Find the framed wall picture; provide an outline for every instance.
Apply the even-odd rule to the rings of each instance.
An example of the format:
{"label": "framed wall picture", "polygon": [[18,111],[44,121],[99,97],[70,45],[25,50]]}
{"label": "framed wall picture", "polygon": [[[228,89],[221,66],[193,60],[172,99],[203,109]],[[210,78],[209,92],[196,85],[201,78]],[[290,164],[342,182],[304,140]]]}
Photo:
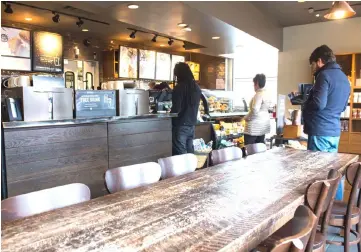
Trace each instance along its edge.
{"label": "framed wall picture", "polygon": [[59,34],[47,32],[39,31],[33,31],[33,40],[32,63],[32,70],[35,71],[47,72],[56,73],[62,73],[64,68],[63,53],[63,37]]}
{"label": "framed wall picture", "polygon": [[31,32],[27,30],[9,27],[1,27],[1,68],[8,70],[14,70],[31,71]]}

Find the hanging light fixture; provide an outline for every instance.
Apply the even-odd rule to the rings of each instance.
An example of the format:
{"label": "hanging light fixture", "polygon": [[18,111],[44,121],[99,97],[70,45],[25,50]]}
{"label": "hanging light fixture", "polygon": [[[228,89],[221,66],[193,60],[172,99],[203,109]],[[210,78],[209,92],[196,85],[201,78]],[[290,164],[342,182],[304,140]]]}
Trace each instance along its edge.
{"label": "hanging light fixture", "polygon": [[4,12],[8,14],[12,14],[13,12],[13,11],[10,4],[5,2],[2,3],[5,5],[5,8]]}
{"label": "hanging light fixture", "polygon": [[155,43],[157,38],[157,34],[156,36],[155,34],[151,41]]}
{"label": "hanging light fixture", "polygon": [[84,23],[84,22],[81,18],[77,18],[79,19],[76,23],[76,25],[80,28]]}
{"label": "hanging light fixture", "polygon": [[55,15],[52,17],[53,22],[55,23],[59,23],[60,19],[60,18],[59,14],[58,14],[54,12],[51,12]]}
{"label": "hanging light fixture", "polygon": [[129,36],[131,39],[135,39],[135,35],[137,31],[134,30]]}
{"label": "hanging light fixture", "polygon": [[348,18],[354,16],[356,13],[349,4],[345,1],[335,1],[330,9],[324,17],[327,19],[333,20],[340,19]]}

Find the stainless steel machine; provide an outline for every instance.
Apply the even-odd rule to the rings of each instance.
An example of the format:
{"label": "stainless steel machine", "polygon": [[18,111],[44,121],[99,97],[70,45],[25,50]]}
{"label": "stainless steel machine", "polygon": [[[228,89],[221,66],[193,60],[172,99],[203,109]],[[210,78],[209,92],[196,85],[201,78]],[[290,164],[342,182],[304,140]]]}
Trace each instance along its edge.
{"label": "stainless steel machine", "polygon": [[73,119],[73,90],[68,88],[57,88],[53,87],[45,88],[47,87],[38,88],[25,86],[27,87],[18,87],[9,89],[4,91],[4,95],[9,98],[18,99],[21,101],[21,109],[23,116],[23,121],[37,121],[52,120]]}
{"label": "stainless steel machine", "polygon": [[120,116],[131,116],[149,114],[149,92],[145,90],[135,89],[125,89],[123,90],[117,90],[117,115]]}

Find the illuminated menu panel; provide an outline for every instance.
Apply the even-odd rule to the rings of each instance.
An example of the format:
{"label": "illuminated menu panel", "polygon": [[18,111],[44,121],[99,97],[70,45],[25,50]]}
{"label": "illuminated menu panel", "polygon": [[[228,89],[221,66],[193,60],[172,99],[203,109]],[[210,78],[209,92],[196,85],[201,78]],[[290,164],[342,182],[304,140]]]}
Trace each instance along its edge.
{"label": "illuminated menu panel", "polygon": [[54,72],[63,72],[63,39],[61,35],[53,33],[35,31],[33,34],[33,56],[32,60],[33,66],[33,71]]}
{"label": "illuminated menu panel", "polygon": [[170,80],[171,61],[171,59],[170,54],[162,53],[157,52],[157,56],[156,73],[156,79],[159,80]]}
{"label": "illuminated menu panel", "polygon": [[29,71],[31,70],[30,49],[31,34],[30,31],[19,29],[7,27],[2,27],[1,32],[1,68],[9,70],[22,70]]}
{"label": "illuminated menu panel", "polygon": [[199,80],[200,66],[201,65],[195,62],[187,61],[186,63],[188,64],[194,76],[195,81],[196,80]]}
{"label": "illuminated menu panel", "polygon": [[140,70],[139,74],[139,78],[146,79],[155,79],[155,71],[156,57],[156,53],[155,51],[143,50],[139,50],[140,55],[139,64]]}
{"label": "illuminated menu panel", "polygon": [[173,80],[174,69],[175,65],[179,62],[185,62],[185,57],[183,56],[176,55],[172,55],[172,59],[171,72],[171,80]]}
{"label": "illuminated menu panel", "polygon": [[137,66],[138,55],[138,51],[136,48],[132,48],[120,46],[119,53],[119,77],[132,78],[137,78],[138,69]]}

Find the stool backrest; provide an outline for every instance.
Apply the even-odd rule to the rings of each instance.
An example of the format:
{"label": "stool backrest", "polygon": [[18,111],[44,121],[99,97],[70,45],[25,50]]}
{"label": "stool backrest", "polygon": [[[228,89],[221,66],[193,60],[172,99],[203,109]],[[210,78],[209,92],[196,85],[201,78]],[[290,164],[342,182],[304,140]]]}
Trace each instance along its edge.
{"label": "stool backrest", "polygon": [[305,251],[305,250],[313,229],[316,224],[317,218],[307,206],[301,205],[296,210],[293,218],[291,221],[292,230],[288,237],[283,238],[282,240],[278,241],[276,246],[270,252],[286,252],[290,251],[295,252],[301,252]]}
{"label": "stool backrest", "polygon": [[267,147],[266,144],[262,143],[256,143],[254,144],[250,144],[245,146],[247,155],[252,155],[258,153],[266,152],[267,151]]}
{"label": "stool backrest", "polygon": [[[327,228],[332,208],[338,185],[342,177],[340,173],[332,169],[330,171],[326,180],[318,181],[315,182],[308,187],[306,194],[306,204],[313,212],[316,216],[318,221],[322,217],[321,229],[321,233],[327,236]],[[314,241],[317,230],[317,225],[315,225],[310,238],[306,251],[312,251]]]}
{"label": "stool backrest", "polygon": [[230,161],[234,160],[241,159],[243,155],[241,149],[237,147],[228,147],[230,148],[226,148],[218,150],[213,150],[211,155],[212,159],[212,164],[215,165]]}
{"label": "stool backrest", "polygon": [[60,208],[79,203],[90,200],[91,195],[89,187],[83,184],[77,183],[73,183],[75,184],[70,184],[33,192],[12,197],[6,199],[1,202],[1,216],[2,221],[10,221],[30,216],[52,210]]}
{"label": "stool backrest", "polygon": [[158,162],[161,167],[162,172],[161,173],[161,178],[164,179],[182,175],[193,172],[196,170],[198,161],[197,157],[193,154],[182,154],[184,155],[180,155],[159,159]]}
{"label": "stool backrest", "polygon": [[120,191],[127,190],[146,185],[154,183],[159,181],[161,173],[161,168],[157,163],[153,162],[145,163],[115,168],[106,171],[105,176],[106,187],[110,193],[114,193]]}

